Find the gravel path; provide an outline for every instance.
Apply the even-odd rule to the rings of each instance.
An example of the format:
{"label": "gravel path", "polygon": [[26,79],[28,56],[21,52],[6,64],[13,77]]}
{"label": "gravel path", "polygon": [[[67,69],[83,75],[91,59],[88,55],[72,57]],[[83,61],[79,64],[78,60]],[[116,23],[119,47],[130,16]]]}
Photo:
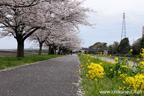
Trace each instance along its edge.
{"label": "gravel path", "polygon": [[78,83],[78,78],[74,72],[79,70],[79,60],[77,56],[77,55],[73,54],[75,55],[70,55],[53,59],[44,61],[37,63],[20,67],[9,69],[11,70],[1,71],[0,74],[0,96],[78,96],[77,94],[78,88],[79,87],[74,84]]}

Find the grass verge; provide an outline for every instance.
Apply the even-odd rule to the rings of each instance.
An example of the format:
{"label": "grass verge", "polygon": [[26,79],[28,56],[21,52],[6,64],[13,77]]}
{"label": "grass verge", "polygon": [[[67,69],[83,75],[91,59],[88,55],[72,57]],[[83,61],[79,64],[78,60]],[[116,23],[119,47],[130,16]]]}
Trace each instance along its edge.
{"label": "grass verge", "polygon": [[55,58],[56,58],[64,55],[25,55],[25,57],[23,58],[18,58],[14,56],[10,56],[2,57],[0,59],[0,70],[4,69],[18,66],[27,64],[36,62],[50,59]]}

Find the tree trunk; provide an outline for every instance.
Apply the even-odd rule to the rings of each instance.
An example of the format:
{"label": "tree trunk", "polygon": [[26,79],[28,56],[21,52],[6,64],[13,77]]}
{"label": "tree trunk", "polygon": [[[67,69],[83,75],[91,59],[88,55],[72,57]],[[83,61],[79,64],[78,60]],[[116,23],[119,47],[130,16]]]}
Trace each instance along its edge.
{"label": "tree trunk", "polygon": [[57,46],[54,46],[54,54],[56,54],[56,52]]}
{"label": "tree trunk", "polygon": [[49,45],[48,48],[47,52],[49,55]]}
{"label": "tree trunk", "polygon": [[42,45],[44,44],[40,43],[39,44],[39,55],[41,55],[42,51]]}
{"label": "tree trunk", "polygon": [[59,47],[58,53],[59,55],[61,51],[61,47]]}
{"label": "tree trunk", "polygon": [[49,54],[51,54],[51,45],[49,45],[48,55]]}
{"label": "tree trunk", "polygon": [[24,41],[22,39],[18,39],[20,40],[17,40],[17,57],[24,57]]}
{"label": "tree trunk", "polygon": [[54,54],[54,49],[52,45],[49,45],[49,54]]}
{"label": "tree trunk", "polygon": [[51,51],[50,55],[51,54],[54,54],[54,48],[52,46]]}

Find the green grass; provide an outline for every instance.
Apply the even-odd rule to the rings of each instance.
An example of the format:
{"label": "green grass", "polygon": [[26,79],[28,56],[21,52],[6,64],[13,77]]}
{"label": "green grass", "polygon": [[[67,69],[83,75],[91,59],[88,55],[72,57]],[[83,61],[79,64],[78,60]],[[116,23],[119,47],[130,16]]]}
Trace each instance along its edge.
{"label": "green grass", "polygon": [[[124,82],[125,78],[119,78],[119,75],[116,75],[118,74],[113,72],[116,71],[117,73],[117,67],[115,66],[119,66],[120,63],[117,64],[119,65],[111,64],[110,63],[110,62],[99,60],[101,59],[96,58],[92,58],[88,56],[85,56],[81,54],[77,55],[79,56],[79,61],[80,59],[81,65],[80,63],[81,71],[80,76],[82,79],[80,84],[82,88],[82,92],[84,93],[84,96],[140,96],[144,94],[138,94],[140,95],[136,94],[124,94],[112,93],[115,91],[119,91],[123,92],[128,90],[121,90],[118,88],[123,87],[123,80]],[[90,78],[85,75],[87,75],[89,70],[87,66],[91,64],[91,62],[95,63],[97,64],[102,63],[102,65],[104,69],[106,74],[105,74],[103,78],[98,79],[98,81],[88,79]],[[127,71],[125,72],[121,69],[120,71],[123,73],[127,73],[128,76],[132,76],[134,75],[131,69],[127,69]],[[103,91],[112,92],[110,93],[105,94],[99,93]],[[130,89],[129,92],[133,91],[134,90]],[[113,71],[110,71],[111,68],[113,68]]]}
{"label": "green grass", "polygon": [[25,55],[25,57],[23,58],[18,58],[14,56],[10,56],[2,57],[0,59],[0,70],[4,69],[18,66],[22,65],[36,62],[50,59],[62,56],[64,55]]}

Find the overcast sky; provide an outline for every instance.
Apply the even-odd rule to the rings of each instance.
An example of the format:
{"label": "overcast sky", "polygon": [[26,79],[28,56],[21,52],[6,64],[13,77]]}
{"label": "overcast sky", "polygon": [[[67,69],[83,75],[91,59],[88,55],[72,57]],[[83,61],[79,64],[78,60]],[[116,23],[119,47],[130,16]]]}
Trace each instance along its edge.
{"label": "overcast sky", "polygon": [[[142,35],[142,26],[144,26],[144,0],[86,0],[83,5],[83,6],[88,7],[94,10],[96,12],[89,14],[89,20],[92,24],[96,24],[95,28],[88,27],[84,26],[80,26],[80,31],[79,35],[83,40],[83,47],[88,47],[93,44],[97,42],[106,42],[107,44],[108,45],[113,44],[114,41],[116,41],[120,42],[121,38],[122,23],[122,19],[123,13],[124,11],[126,14],[126,34],[129,39],[131,45],[133,42],[133,41],[141,37]],[[1,39],[0,40],[0,49],[13,49],[17,47],[17,44],[15,39],[12,38],[14,37],[6,37]],[[25,48],[35,48],[35,45],[34,45],[28,41],[26,41],[25,44]]]}
{"label": "overcast sky", "polygon": [[106,42],[107,44],[108,45],[113,44],[114,41],[116,41],[120,42],[121,38],[122,25],[123,13],[124,11],[126,15],[126,34],[129,39],[131,45],[133,42],[133,41],[141,37],[142,35],[142,26],[144,26],[144,0],[86,0],[84,4],[84,6],[88,7],[92,9],[97,12],[90,14],[90,22],[94,23],[96,24],[95,29],[93,29],[89,27],[81,27],[81,31],[80,36],[85,42],[86,43],[82,45],[85,47],[87,47],[97,42]]}

